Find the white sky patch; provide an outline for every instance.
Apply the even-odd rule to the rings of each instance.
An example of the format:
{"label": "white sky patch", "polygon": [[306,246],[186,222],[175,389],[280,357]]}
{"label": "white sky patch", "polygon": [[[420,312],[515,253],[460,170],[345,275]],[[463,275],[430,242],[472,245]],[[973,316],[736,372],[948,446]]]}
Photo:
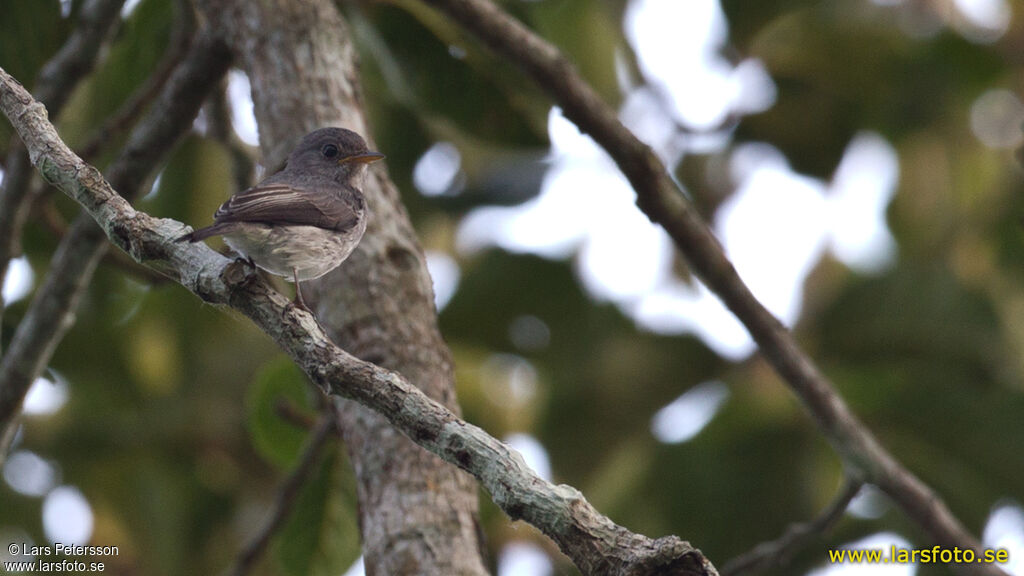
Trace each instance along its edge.
{"label": "white sky patch", "polygon": [[671,269],[673,250],[670,240],[663,230],[655,226],[638,210],[633,206],[631,197],[609,198],[607,203],[594,207],[590,231],[581,247],[577,261],[578,273],[584,285],[593,296],[601,300],[627,302],[646,295],[666,279]]}
{"label": "white sky patch", "polygon": [[1012,11],[1009,4],[1006,0],[952,0],[957,8],[971,24],[988,32],[985,36],[988,41],[993,41],[1003,34],[1008,28],[1012,17]]}
{"label": "white sky patch", "polygon": [[726,20],[717,0],[690,0],[686,2],[675,0],[632,0],[627,7],[624,26],[626,36],[637,53],[640,69],[646,78],[672,95],[672,111],[679,120],[696,129],[710,129],[722,123],[730,111],[733,93],[730,84],[731,64],[717,52],[727,40],[728,32]]}
{"label": "white sky patch", "polygon": [[365,576],[365,570],[364,559],[361,555],[357,560],[342,576]]}
{"label": "white sky patch", "polygon": [[1015,576],[1024,576],[1024,558],[1021,553],[1024,549],[1024,509],[1015,504],[1005,503],[996,507],[991,514],[985,526],[982,539],[985,547],[992,549],[1005,549],[1009,551],[1009,562],[999,566],[1005,571]]}
{"label": "white sky patch", "polygon": [[[666,334],[694,333],[722,356],[740,360],[755,349],[745,329],[701,283],[689,286],[671,274],[675,248],[663,229],[653,224],[635,207],[635,193],[617,167],[590,138],[582,134],[554,108],[548,120],[552,144],[551,167],[536,198],[515,207],[483,207],[470,212],[459,226],[456,247],[468,253],[490,246],[552,258],[576,257],[576,270],[583,285],[594,298],[615,302],[643,328]],[[863,133],[851,141],[830,184],[795,173],[781,153],[768,144],[746,144],[736,148],[729,165],[737,190],[720,206],[712,225],[729,258],[757,298],[786,325],[795,323],[801,312],[803,282],[828,247],[841,261],[855,269],[871,273],[887,266],[895,255],[895,243],[887,227],[885,212],[898,183],[898,160],[892,147],[877,134]],[[637,112],[632,117],[639,133],[662,145],[662,159],[670,162],[681,157],[681,149]]]}
{"label": "white sky patch", "polygon": [[8,458],[3,467],[3,477],[7,484],[15,491],[26,496],[41,497],[48,493],[56,484],[59,475],[56,466],[32,452],[27,450],[19,450],[12,453]]}
{"label": "white sky patch", "polygon": [[240,139],[247,144],[254,146],[259,145],[259,138],[252,97],[250,81],[245,73],[237,69],[231,69],[228,75],[228,98],[231,103],[232,115],[232,124]]}
{"label": "white sky patch", "polygon": [[887,512],[891,506],[889,499],[878,488],[867,484],[862,486],[858,493],[853,499],[848,506],[846,512],[855,517],[865,519],[875,519],[879,518]]}
{"label": "white sky patch", "polygon": [[740,360],[748,356],[754,349],[754,344],[745,327],[703,283],[697,281],[691,286],[676,279],[653,291],[630,309],[630,314],[642,328],[662,334],[674,334],[691,333],[701,339],[719,355],[732,360]]}
{"label": "white sky patch", "polygon": [[820,182],[792,172],[787,165],[776,158],[766,158],[762,165],[752,172],[744,183],[720,206],[714,221],[714,229],[730,259],[744,281],[759,300],[785,324],[790,325],[797,319],[801,306],[803,280],[820,257],[824,248],[825,230],[823,217],[825,208],[824,187]]}
{"label": "white sky patch", "polygon": [[550,576],[553,572],[553,565],[547,554],[537,545],[532,543],[513,541],[504,546],[499,556],[497,568],[497,576]]}
{"label": "white sky patch", "polygon": [[889,230],[886,219],[886,210],[894,195],[899,181],[899,163],[897,153],[890,143],[876,133],[865,132],[856,136],[847,147],[830,185],[828,206],[831,241],[830,247],[837,258],[852,269],[864,272],[879,272],[894,261],[896,252],[896,242]]}
{"label": "white sky patch", "polygon": [[127,0],[123,5],[121,11],[121,17],[126,19],[134,12],[137,7],[141,2],[141,0]]}
{"label": "white sky patch", "polygon": [[[913,576],[917,570],[917,564],[895,564],[841,563],[843,564],[833,564],[807,572],[807,576]],[[911,543],[901,536],[890,531],[873,534],[859,540],[845,544],[842,548],[854,550],[881,549],[886,555],[892,546],[899,548],[912,548]]]}
{"label": "white sky patch", "polygon": [[94,518],[91,507],[81,491],[73,486],[61,486],[51,491],[44,499],[42,513],[44,531],[48,540],[52,543],[60,543],[70,545],[87,545],[92,535]]}
{"label": "white sky patch", "polygon": [[655,413],[651,422],[651,430],[656,439],[667,444],[675,444],[689,441],[702,431],[711,421],[729,396],[728,388],[722,383],[717,381],[703,383],[695,386]]}
{"label": "white sky patch", "polygon": [[[553,259],[575,257],[575,269],[585,289],[595,299],[614,302],[642,328],[665,334],[693,333],[721,356],[739,361],[756,348],[745,328],[701,282],[685,283],[671,271],[676,249],[667,234],[636,209],[634,190],[605,152],[554,108],[549,115],[550,163],[538,196],[516,207],[478,207],[461,221],[455,242],[459,252],[470,253],[492,246],[518,253],[530,253]],[[768,144],[742,144],[729,159],[735,191],[720,207],[711,224],[732,263],[755,296],[787,326],[796,322],[801,310],[804,280],[828,248],[850,268],[869,274],[891,265],[896,247],[884,215],[898,183],[899,167],[895,151],[880,135],[865,132],[852,139],[830,184],[794,172],[783,154]],[[654,87],[644,85],[627,93],[619,118],[671,168],[677,165],[687,151],[695,149],[695,136],[678,129],[679,120],[695,128],[715,129],[728,115],[754,112],[770,107],[776,99],[774,83],[761,62],[749,59],[734,66],[719,55],[729,35],[723,14],[716,0],[630,0],[624,29],[636,52],[644,76]],[[727,130],[725,136],[702,144],[712,150],[729,145]]]}
{"label": "white sky patch", "polygon": [[420,158],[415,165],[413,171],[413,182],[422,195],[432,197],[455,192],[455,184],[461,169],[461,156],[457,148],[449,142],[439,142],[430,147]]}
{"label": "white sky patch", "polygon": [[147,201],[155,199],[158,195],[163,174],[163,170],[161,170],[154,179],[150,188],[150,189],[144,196],[141,200],[143,201]]}
{"label": "white sky patch", "polygon": [[[649,87],[639,87],[628,92],[619,114],[621,120],[640,140],[648,144],[655,152],[666,166],[675,166],[682,160],[684,151],[689,148],[691,138],[687,135],[682,135],[672,118],[667,116],[660,99]],[[597,149],[593,141],[588,138],[570,148],[563,149],[563,154],[571,154],[573,149],[578,149],[584,146],[596,148],[588,153],[596,157],[606,158],[603,151]],[[568,124],[580,135],[574,124]],[[607,158],[607,163],[611,166],[611,160]]]}
{"label": "white sky patch", "polygon": [[552,476],[550,458],[547,451],[541,443],[533,436],[521,433],[516,433],[506,437],[504,441],[512,448],[520,453],[528,466],[542,478],[551,482]]}
{"label": "white sky patch", "polygon": [[446,306],[457,290],[462,272],[457,262],[447,253],[427,250],[425,254],[427,267],[433,282],[435,305],[439,312]]}
{"label": "white sky patch", "polygon": [[7,272],[3,280],[2,292],[0,292],[0,297],[4,306],[11,304],[20,300],[27,296],[31,290],[34,282],[34,272],[26,257],[22,256],[11,260],[8,266]]}
{"label": "white sky patch", "polygon": [[552,109],[549,119],[549,132],[552,143],[552,166],[546,175],[538,196],[518,206],[508,207],[486,207],[473,209],[460,224],[455,245],[463,252],[472,252],[494,244],[511,252],[533,253],[550,258],[566,258],[574,252],[600,221],[607,220],[608,214],[621,211],[624,201],[631,205],[632,190],[626,180],[590,138],[584,135],[556,109]]}
{"label": "white sky patch", "polygon": [[749,114],[761,112],[770,108],[774,105],[777,97],[777,89],[764,64],[758,59],[746,59],[738,64],[730,75],[733,110],[738,113]]}
{"label": "white sky patch", "polygon": [[29,389],[24,400],[23,410],[24,414],[32,416],[39,415],[50,415],[56,413],[68,400],[68,387],[66,382],[58,378],[55,382],[43,377],[39,377],[33,383]]}

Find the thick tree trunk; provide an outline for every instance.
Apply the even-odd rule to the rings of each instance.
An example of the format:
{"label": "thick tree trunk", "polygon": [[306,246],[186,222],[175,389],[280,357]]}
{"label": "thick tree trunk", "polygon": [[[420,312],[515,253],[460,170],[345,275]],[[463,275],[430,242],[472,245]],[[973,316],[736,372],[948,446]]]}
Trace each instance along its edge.
{"label": "thick tree trunk", "polygon": [[[432,289],[423,254],[397,191],[381,167],[375,166],[364,187],[371,213],[368,230],[358,249],[340,268],[309,287],[319,319],[338,344],[356,356],[402,373],[429,395],[457,411],[451,356],[438,331]],[[273,171],[300,136],[318,127],[333,125],[351,128],[372,140],[363,111],[355,53],[347,27],[329,0],[290,1],[286,0],[199,0],[200,10],[228,35],[228,41],[251,80],[265,163]],[[465,474],[417,446],[393,429],[379,416],[353,402],[339,402],[345,439],[357,476],[366,574],[486,574],[477,517],[476,484]]]}

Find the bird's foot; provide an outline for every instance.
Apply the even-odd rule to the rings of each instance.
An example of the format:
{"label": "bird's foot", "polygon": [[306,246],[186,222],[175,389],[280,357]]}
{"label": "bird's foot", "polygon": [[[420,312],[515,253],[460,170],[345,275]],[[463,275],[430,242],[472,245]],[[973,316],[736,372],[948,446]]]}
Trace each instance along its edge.
{"label": "bird's foot", "polygon": [[299,298],[296,298],[288,303],[285,308],[284,313],[286,314],[293,309],[298,309],[306,312],[310,314],[315,316],[314,312],[306,305],[304,301]]}
{"label": "bird's foot", "polygon": [[235,253],[235,257],[234,259],[236,262],[248,264],[250,266],[254,269],[258,269],[254,261],[251,257],[241,254]]}

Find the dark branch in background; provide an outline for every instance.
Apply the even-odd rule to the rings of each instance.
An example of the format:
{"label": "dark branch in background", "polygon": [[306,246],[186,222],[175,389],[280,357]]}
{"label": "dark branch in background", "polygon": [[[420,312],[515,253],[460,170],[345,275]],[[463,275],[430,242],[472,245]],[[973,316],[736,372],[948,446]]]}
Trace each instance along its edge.
{"label": "dark branch in background", "polygon": [[[850,410],[842,398],[797,344],[785,327],[756,299],[738,275],[711,231],[685,198],[655,154],[620,123],[614,111],[601,100],[562,53],[487,0],[424,0],[447,14],[477,36],[492,49],[517,64],[560,104],[564,114],[608,152],[637,192],[637,205],[652,221],[664,227],[697,274],[747,328],[763,354],[798,397],[843,460],[849,474],[875,484],[889,496],[940,545],[980,551],[980,544],[963,526],[942,500],[927,486],[893,457]],[[976,564],[957,567],[967,574],[1006,574],[994,565]]]}
{"label": "dark branch in background", "polygon": [[273,505],[270,519],[257,535],[241,552],[232,568],[226,573],[230,576],[243,576],[251,571],[266,550],[273,536],[284,524],[294,506],[302,486],[310,477],[328,439],[337,432],[337,417],[333,408],[327,408],[316,424],[295,468],[280,487]]}
{"label": "dark branch in background", "polygon": [[[82,8],[77,25],[57,54],[43,67],[35,84],[34,95],[47,108],[51,118],[56,118],[76,84],[93,69],[97,55],[103,42],[114,23],[125,0],[91,0]],[[0,190],[0,286],[5,278],[9,262],[21,253],[20,242],[21,232],[35,199],[30,193],[32,167],[27,154],[19,139],[13,138],[6,161],[3,186]],[[0,302],[0,318],[4,307]]]}
{"label": "dark branch in background", "polygon": [[88,137],[85,144],[79,147],[78,153],[83,159],[92,160],[111,139],[131,126],[143,111],[157,96],[173,71],[186,53],[196,29],[196,19],[193,9],[187,0],[177,0],[176,5],[176,16],[175,23],[168,46],[154,72],[150,74],[142,85],[123,103],[119,109]]}
{"label": "dark branch in background", "polygon": [[[152,286],[163,284],[170,281],[167,277],[137,263],[121,251],[107,251],[102,258],[101,263],[117,268],[142,283]],[[33,209],[33,213],[38,214],[41,222],[54,238],[61,240],[69,233],[69,226],[57,209],[51,197],[40,198],[41,205]]]}
{"label": "dark branch in background", "polygon": [[300,410],[290,401],[283,398],[277,401],[274,406],[274,412],[280,418],[298,428],[309,430],[315,426],[315,419],[305,412]]}
{"label": "dark branch in background", "polygon": [[[74,311],[91,278],[97,262],[107,249],[106,237],[88,214],[80,214],[62,240],[51,263],[49,271],[17,329],[0,364],[0,431],[15,427],[22,402],[31,384],[48,363],[57,345],[74,321]],[[207,31],[198,35],[188,53],[167,82],[160,97],[144,120],[134,129],[124,150],[107,171],[107,179],[130,198],[136,196],[143,184],[165,155],[189,128],[203,100],[229,66],[230,55],[215,34]],[[5,459],[8,445],[0,445],[0,463]],[[13,439],[13,433],[0,433],[1,438]]]}
{"label": "dark branch in background", "polygon": [[749,551],[728,561],[720,572],[724,576],[736,576],[763,571],[772,568],[786,565],[795,553],[833,528],[842,517],[848,506],[862,488],[863,482],[847,478],[840,492],[833,501],[819,516],[808,522],[790,525],[778,539],[759,544]]}
{"label": "dark branch in background", "polygon": [[171,219],[157,219],[136,210],[113,190],[96,169],[85,163],[66,147],[31,96],[11,77],[0,68],[0,106],[23,139],[42,177],[80,203],[100,224],[112,242],[138,260],[162,270],[208,303],[226,304],[246,315],[293,359],[309,378],[326,392],[360,402],[381,414],[398,430],[423,447],[475,476],[495,501],[512,519],[524,519],[551,537],[585,574],[658,574],[716,576],[715,568],[699,551],[675,536],[652,539],[620,527],[594,509],[578,490],[566,485],[554,486],[533,472],[518,453],[477,427],[464,421],[399,375],[354,357],[332,343],[313,316],[290,305],[287,298],[271,289],[247,263],[229,260],[204,245],[181,244],[173,241],[189,228]]}

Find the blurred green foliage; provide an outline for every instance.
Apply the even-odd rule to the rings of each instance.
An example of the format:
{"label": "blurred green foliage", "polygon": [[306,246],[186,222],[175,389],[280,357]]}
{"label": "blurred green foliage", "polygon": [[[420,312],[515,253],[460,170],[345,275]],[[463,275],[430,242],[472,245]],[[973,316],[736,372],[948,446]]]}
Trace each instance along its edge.
{"label": "blurred green foliage", "polygon": [[[840,462],[777,376],[757,357],[737,364],[720,359],[696,338],[660,336],[640,331],[616,308],[586,296],[571,263],[492,250],[465,257],[453,251],[455,227],[467,209],[537,193],[550,103],[514,66],[494,58],[448,20],[410,0],[387,3],[341,3],[357,41],[374,134],[428,249],[451,253],[461,267],[460,287],[440,318],[457,363],[459,395],[466,417],[500,438],[518,432],[534,435],[549,451],[555,481],[574,484],[615,521],[648,535],[679,534],[720,564],[825,507],[841,483]],[[897,264],[877,276],[858,275],[826,256],[809,279],[797,337],[883,442],[941,495],[976,534],[996,504],[1024,501],[1024,426],[1024,247],[1022,170],[1008,150],[987,149],[971,134],[968,116],[973,100],[990,87],[1024,93],[1024,15],[1019,4],[1008,32],[992,43],[977,43],[945,25],[924,36],[900,28],[899,9],[861,0],[747,2],[724,0],[732,51],[763,60],[779,91],[770,110],[741,120],[733,142],[767,142],[779,148],[798,171],[828,179],[853,135],[869,129],[884,135],[900,154],[900,187],[887,215],[898,243]],[[109,263],[101,266],[73,327],[50,366],[69,382],[70,402],[53,416],[28,417],[20,446],[57,463],[61,482],[80,487],[95,512],[93,544],[121,547],[110,574],[218,573],[264,520],[275,491],[309,434],[275,410],[283,398],[302,411],[312,405],[299,373],[244,318],[205,305],[176,286],[149,282]],[[358,553],[355,494],[346,461],[332,444],[259,574],[338,574]],[[79,143],[143,82],[163,53],[173,24],[169,2],[144,0],[121,27],[97,71],[80,87],[57,123],[67,142]],[[614,57],[634,58],[621,31],[625,0],[506,1],[501,4],[568,53],[610,105],[620,103]],[[141,209],[201,224],[232,189],[227,153],[215,141],[193,133],[177,148]],[[28,86],[71,29],[56,0],[5,0],[0,21],[0,64]],[[675,445],[658,444],[650,432],[652,414],[690,388],[709,379],[726,382],[731,394],[716,418],[692,441]],[[929,543],[921,530],[890,505],[872,520],[849,517],[776,574],[798,574],[824,562],[823,550],[884,529],[896,531],[921,547]],[[425,198],[416,192],[411,175],[416,160],[436,141],[452,142],[461,153],[465,187],[458,197]],[[43,543],[39,500],[0,484],[0,529],[16,527]],[[493,559],[508,540],[528,538],[552,549],[533,529],[513,525],[483,496],[483,521]],[[691,190],[717,187],[729,149],[686,160],[678,175]],[[56,240],[50,228],[33,221],[24,246],[38,279],[44,274]],[[518,344],[510,327],[524,317],[541,320],[549,332],[542,346]],[[508,369],[527,362],[533,371],[532,394],[518,396]],[[22,300],[5,311],[4,345],[27,307]],[[552,550],[559,574],[575,573],[566,560]],[[0,152],[6,152],[10,126],[0,122]],[[58,197],[59,212],[70,219],[76,208]],[[927,566],[919,574],[947,574],[946,567]]]}

